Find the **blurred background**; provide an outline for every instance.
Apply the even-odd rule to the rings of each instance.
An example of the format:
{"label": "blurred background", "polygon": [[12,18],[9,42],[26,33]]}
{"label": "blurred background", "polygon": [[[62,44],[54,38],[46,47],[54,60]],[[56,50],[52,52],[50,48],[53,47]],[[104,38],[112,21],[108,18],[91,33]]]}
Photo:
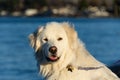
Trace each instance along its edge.
{"label": "blurred background", "polygon": [[120,17],[120,0],[0,0],[0,16],[30,16],[28,17],[32,16],[36,17],[35,16],[39,17],[38,16],[42,17],[44,16],[53,17],[62,17],[60,16],[69,17]]}
{"label": "blurred background", "polygon": [[59,22],[68,22],[74,24],[76,30],[77,30],[79,38],[85,43],[87,49],[95,58],[103,63],[107,66],[120,77],[120,0],[0,0],[0,80],[42,80],[40,76],[38,74],[38,69],[36,63],[36,61],[34,55],[34,50],[30,47],[28,37],[28,35],[36,30],[38,26],[44,25],[48,22],[56,21]]}

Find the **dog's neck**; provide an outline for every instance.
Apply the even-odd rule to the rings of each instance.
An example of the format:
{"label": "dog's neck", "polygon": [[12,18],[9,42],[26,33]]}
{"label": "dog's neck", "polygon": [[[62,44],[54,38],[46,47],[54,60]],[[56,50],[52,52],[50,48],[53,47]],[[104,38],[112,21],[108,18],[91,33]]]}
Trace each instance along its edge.
{"label": "dog's neck", "polygon": [[51,64],[52,63],[44,64],[40,64],[39,67],[41,76],[42,74],[43,76],[44,77],[49,77],[53,75],[54,74],[60,74],[61,71],[66,69],[66,67],[72,62],[72,58],[73,60],[74,58],[73,59],[74,55],[70,53],[68,54],[70,55],[66,55],[66,54],[60,58],[60,60],[56,62],[54,62]]}
{"label": "dog's neck", "polygon": [[[38,66],[40,67],[40,73],[45,79],[51,77],[55,76],[53,75],[57,76],[58,75],[59,77],[60,72],[65,69],[66,69],[66,66],[68,65],[63,65],[55,63],[51,64],[43,65]],[[63,64],[64,64],[64,63],[63,62]],[[65,67],[64,68],[64,66],[65,66]]]}

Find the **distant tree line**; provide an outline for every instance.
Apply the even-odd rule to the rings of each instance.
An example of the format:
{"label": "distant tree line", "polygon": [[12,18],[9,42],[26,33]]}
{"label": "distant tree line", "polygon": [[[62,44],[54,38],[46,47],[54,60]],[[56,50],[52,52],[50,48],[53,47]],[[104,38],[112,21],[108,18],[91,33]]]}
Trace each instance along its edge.
{"label": "distant tree line", "polygon": [[[9,12],[18,11],[22,11],[20,12],[24,11],[29,8],[35,8],[39,10],[42,8],[44,7],[42,6],[47,6],[49,8],[51,6],[57,6],[62,5],[67,3],[63,3],[67,0],[0,0],[0,11],[5,10]],[[97,0],[79,0],[78,4],[76,5],[75,5],[79,10],[83,10],[89,6],[89,5],[98,6],[98,7],[102,5],[104,5],[106,8],[107,6],[105,2],[105,0],[102,0],[102,3],[98,3],[101,1]],[[114,11],[114,15],[119,16],[120,14],[120,0],[113,0],[113,4],[112,7],[113,7],[112,11]]]}
{"label": "distant tree line", "polygon": [[0,10],[14,11],[22,11],[28,8],[39,8],[46,5],[46,0],[0,0]]}
{"label": "distant tree line", "polygon": [[[0,10],[6,10],[10,11],[21,10],[19,11],[24,10],[27,8],[40,8],[44,6],[50,6],[48,5],[57,6],[64,4],[65,4],[65,1],[67,0],[0,0]],[[89,0],[91,1],[87,0],[79,0],[78,5],[75,6],[79,8],[79,9],[83,9],[87,7],[89,6],[87,5],[94,5],[99,6],[99,0]],[[88,3],[89,2],[91,3]],[[55,5],[56,4],[58,5]]]}

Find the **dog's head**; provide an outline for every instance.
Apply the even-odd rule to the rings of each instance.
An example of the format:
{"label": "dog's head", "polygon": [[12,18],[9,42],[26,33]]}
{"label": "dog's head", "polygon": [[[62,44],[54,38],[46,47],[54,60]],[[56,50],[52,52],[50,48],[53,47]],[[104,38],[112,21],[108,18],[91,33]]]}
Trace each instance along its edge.
{"label": "dog's head", "polygon": [[67,23],[60,23],[52,22],[47,24],[46,25],[39,28],[33,33],[29,35],[30,42],[31,46],[35,49],[36,54],[36,58],[41,62],[39,63],[51,62],[55,62],[59,60],[59,59],[63,57],[63,55],[64,55],[68,54],[69,56],[68,50],[73,50],[71,49],[75,48],[76,44],[75,44],[77,39],[77,35],[75,31],[72,27],[69,26],[72,26]]}

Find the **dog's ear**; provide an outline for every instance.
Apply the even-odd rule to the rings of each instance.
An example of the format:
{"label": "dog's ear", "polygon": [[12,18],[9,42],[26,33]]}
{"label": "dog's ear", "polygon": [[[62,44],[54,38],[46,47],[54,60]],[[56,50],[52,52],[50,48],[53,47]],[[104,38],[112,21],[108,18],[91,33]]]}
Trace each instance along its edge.
{"label": "dog's ear", "polygon": [[76,48],[78,44],[78,37],[77,33],[72,25],[68,23],[64,22],[63,24],[62,22],[63,27],[66,32],[68,38],[69,44],[71,49],[76,49]]}
{"label": "dog's ear", "polygon": [[35,43],[35,34],[33,33],[31,34],[30,34],[28,38],[29,38],[30,44],[32,48],[34,47]]}
{"label": "dog's ear", "polygon": [[30,43],[31,47],[35,49],[35,52],[39,49],[40,45],[40,40],[37,39],[39,34],[42,32],[43,28],[44,27],[39,27],[36,31],[30,34],[28,38],[29,38]]}

